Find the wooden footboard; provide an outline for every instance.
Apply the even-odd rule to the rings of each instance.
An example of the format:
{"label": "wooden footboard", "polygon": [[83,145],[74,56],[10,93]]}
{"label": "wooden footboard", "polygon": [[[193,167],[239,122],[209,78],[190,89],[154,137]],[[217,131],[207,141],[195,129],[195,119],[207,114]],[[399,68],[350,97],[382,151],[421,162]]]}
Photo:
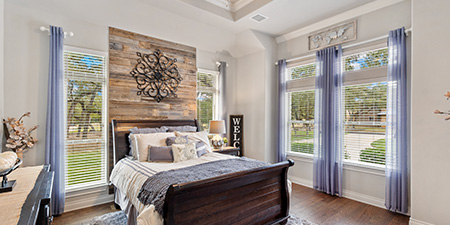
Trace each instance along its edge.
{"label": "wooden footboard", "polygon": [[182,184],[172,185],[167,191],[164,209],[164,224],[209,224],[273,224],[287,220],[289,213],[289,196],[287,178],[288,168],[295,163],[291,160],[260,168],[226,175],[204,180]]}

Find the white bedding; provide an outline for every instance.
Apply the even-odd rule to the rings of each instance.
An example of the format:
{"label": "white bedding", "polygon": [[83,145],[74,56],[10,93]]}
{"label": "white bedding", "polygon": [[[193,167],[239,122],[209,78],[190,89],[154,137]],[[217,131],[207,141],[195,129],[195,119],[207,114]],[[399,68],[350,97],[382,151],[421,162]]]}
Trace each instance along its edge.
{"label": "white bedding", "polygon": [[110,181],[127,197],[134,206],[138,212],[137,225],[163,225],[163,219],[154,209],[154,205],[143,205],[137,198],[139,192],[143,184],[149,176],[151,176],[159,172],[186,167],[213,161],[234,158],[234,156],[216,153],[208,153],[199,158],[176,163],[172,163],[138,162],[138,161],[125,158],[121,160],[115,165],[110,177]]}

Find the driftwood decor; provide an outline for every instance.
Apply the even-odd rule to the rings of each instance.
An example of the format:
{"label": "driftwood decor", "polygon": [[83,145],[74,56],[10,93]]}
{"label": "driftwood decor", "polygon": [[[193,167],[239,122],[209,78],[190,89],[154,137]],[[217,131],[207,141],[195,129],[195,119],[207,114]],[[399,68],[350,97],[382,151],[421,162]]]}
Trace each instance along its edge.
{"label": "driftwood decor", "polygon": [[176,97],[176,93],[179,83],[183,80],[178,71],[176,63],[178,59],[174,58],[170,58],[166,56],[158,49],[156,51],[150,54],[143,54],[139,52],[136,53],[139,58],[137,59],[137,63],[134,68],[130,73],[132,77],[136,79],[138,91],[137,90],[137,95],[145,95],[154,98],[158,103],[166,97],[172,96]]}
{"label": "driftwood decor", "polygon": [[[109,108],[109,120],[115,119],[126,120],[144,119],[153,120],[169,120],[192,119],[197,117],[196,106],[196,49],[192,47],[147,36],[115,28],[109,28],[109,86],[108,90]],[[130,74],[136,67],[138,57],[144,63],[150,63],[145,69],[138,66],[138,70],[142,69],[149,71],[149,66],[162,68],[157,68],[157,72],[152,75],[145,73],[149,76],[163,77],[171,73],[174,78],[165,77],[169,83],[169,87],[178,97],[167,97],[160,101],[161,97],[154,98],[142,92],[138,95],[137,81]],[[150,56],[155,53],[158,55],[158,50],[163,55],[159,55],[160,65],[156,62],[150,64],[151,60],[155,60],[157,56]],[[171,91],[164,92],[162,83],[160,87],[162,97]],[[178,85],[173,86],[176,79],[178,81]],[[157,93],[148,89],[150,93],[155,94]],[[173,64],[171,64],[169,59],[173,59]],[[142,80],[146,76],[140,76]],[[141,53],[141,58],[137,53]],[[153,89],[158,89],[154,85]]]}

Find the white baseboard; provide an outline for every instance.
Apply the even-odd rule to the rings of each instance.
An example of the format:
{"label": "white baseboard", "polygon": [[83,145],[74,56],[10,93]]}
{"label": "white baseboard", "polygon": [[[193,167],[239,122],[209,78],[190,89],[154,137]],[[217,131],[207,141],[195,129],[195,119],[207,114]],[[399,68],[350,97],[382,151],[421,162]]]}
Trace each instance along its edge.
{"label": "white baseboard", "polygon": [[[377,206],[375,207],[385,208],[384,203],[384,199],[382,199],[368,195],[344,189],[343,192],[343,197],[350,199],[370,205]],[[311,188],[313,188],[313,182],[310,180],[297,177],[293,176],[289,176],[289,180],[290,180],[294,183]]]}
{"label": "white baseboard", "polygon": [[380,198],[375,197],[368,195],[344,189],[343,192],[343,197],[354,200],[360,202],[370,205],[378,207],[385,209],[384,202],[385,204],[385,200]]}
{"label": "white baseboard", "polygon": [[64,212],[67,212],[85,208],[103,204],[109,203],[114,201],[114,195],[112,194],[110,195],[105,193],[100,195],[91,197],[73,199],[75,198],[68,198],[66,199],[65,208]]}
{"label": "white baseboard", "polygon": [[410,218],[409,225],[433,225],[433,224],[418,220],[414,219],[411,217]]}
{"label": "white baseboard", "polygon": [[290,179],[293,183],[301,185],[306,187],[313,188],[313,182],[310,180],[301,178],[294,176],[289,175],[288,177],[289,181]]}

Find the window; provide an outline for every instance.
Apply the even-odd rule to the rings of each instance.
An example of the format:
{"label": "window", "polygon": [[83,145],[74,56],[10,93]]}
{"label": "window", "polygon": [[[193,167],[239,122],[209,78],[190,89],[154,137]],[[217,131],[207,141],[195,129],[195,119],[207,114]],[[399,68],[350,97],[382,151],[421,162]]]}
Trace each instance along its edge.
{"label": "window", "polygon": [[371,50],[350,55],[343,58],[345,71],[344,76],[346,81],[344,91],[345,98],[344,111],[345,124],[344,125],[345,132],[344,139],[344,159],[348,161],[363,163],[378,164],[385,165],[386,118],[387,100],[387,72],[386,68],[388,61],[388,52],[387,48],[378,48],[380,49]]}
{"label": "window", "polygon": [[315,62],[307,64],[304,65],[292,67],[288,69],[288,73],[291,80],[297,79],[301,79],[311,77],[315,77],[316,71],[316,66]]}
{"label": "window", "polygon": [[302,153],[307,154],[313,154],[314,150],[314,117],[315,93],[314,89],[315,69],[316,67],[314,62],[309,61],[299,65],[290,67],[287,69],[288,75],[287,87],[288,105],[289,108],[287,117],[288,119],[287,123],[288,128],[287,135],[289,145],[288,145],[288,152]]}
{"label": "window", "polygon": [[[368,46],[365,50],[346,51],[347,55],[343,56],[344,82],[344,130],[344,161],[375,165],[384,165],[385,161],[386,119],[387,75],[388,51],[385,45]],[[286,82],[288,110],[287,120],[287,151],[306,154],[314,154],[314,128],[315,80],[316,66],[313,58],[294,65],[288,65],[288,77]]]}
{"label": "window", "polygon": [[218,118],[218,96],[219,92],[218,87],[218,77],[219,73],[216,71],[199,70],[197,73],[197,117],[203,130],[209,130],[209,121]]}
{"label": "window", "polygon": [[314,150],[314,120],[315,90],[309,90],[307,91],[303,91],[293,92],[289,93],[290,111],[289,131],[290,145],[290,151],[309,154],[313,154]]}
{"label": "window", "polygon": [[376,83],[345,86],[345,121],[344,150],[344,159],[355,161],[370,163],[381,164],[385,164],[385,145],[386,113],[386,108],[387,82]]}
{"label": "window", "polygon": [[106,70],[105,55],[99,54],[90,54],[85,50],[66,47],[64,53],[64,65],[65,101],[66,105],[65,118],[66,118],[65,125],[65,173],[66,171],[65,185],[67,190],[83,188],[95,185],[106,184],[106,150],[107,146],[106,137],[107,128],[106,103]]}

